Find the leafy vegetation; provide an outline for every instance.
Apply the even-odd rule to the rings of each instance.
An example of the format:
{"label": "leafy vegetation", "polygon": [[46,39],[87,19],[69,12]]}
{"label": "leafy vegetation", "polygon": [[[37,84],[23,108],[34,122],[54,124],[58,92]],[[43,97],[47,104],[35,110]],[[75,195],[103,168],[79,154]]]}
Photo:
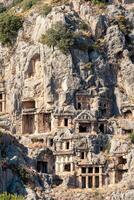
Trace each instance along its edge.
{"label": "leafy vegetation", "polygon": [[18,31],[22,26],[22,19],[20,17],[12,15],[10,15],[6,13],[2,14],[0,16],[0,42],[3,44],[9,44],[11,45],[12,43],[16,38]]}
{"label": "leafy vegetation", "polygon": [[79,28],[86,31],[87,29],[88,31],[88,25],[83,21],[81,21],[79,25]]}
{"label": "leafy vegetation", "polygon": [[134,132],[130,134],[129,137],[132,143],[134,144]]}
{"label": "leafy vegetation", "polygon": [[24,0],[13,0],[12,5],[11,3],[11,7],[15,6],[23,1]]}
{"label": "leafy vegetation", "polygon": [[3,3],[0,3],[0,13],[2,13],[6,11],[6,8]]}
{"label": "leafy vegetation", "polygon": [[45,4],[41,12],[41,15],[46,16],[51,12],[52,8],[52,6],[51,5]]}
{"label": "leafy vegetation", "polygon": [[100,5],[101,6],[106,5],[106,4],[105,0],[87,0],[85,1],[90,2],[95,5]]}
{"label": "leafy vegetation", "polygon": [[42,35],[41,40],[42,43],[48,45],[50,47],[55,47],[55,46],[59,48],[62,52],[66,54],[66,52],[67,54],[72,46],[73,46],[74,42],[73,34],[66,26],[59,22],[54,25],[53,26],[52,28],[48,29],[45,35]]}
{"label": "leafy vegetation", "polygon": [[38,1],[39,0],[24,0],[23,4],[22,8],[23,6],[23,10],[30,10],[28,9],[32,8],[32,6],[36,4]]}
{"label": "leafy vegetation", "polygon": [[23,200],[25,199],[21,196],[20,196],[13,194],[4,193],[0,194],[0,200]]}

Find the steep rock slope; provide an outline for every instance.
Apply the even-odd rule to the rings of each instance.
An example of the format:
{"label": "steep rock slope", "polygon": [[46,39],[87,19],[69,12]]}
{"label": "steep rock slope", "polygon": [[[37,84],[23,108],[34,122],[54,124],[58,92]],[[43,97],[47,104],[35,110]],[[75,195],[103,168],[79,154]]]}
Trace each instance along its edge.
{"label": "steep rock slope", "polygon": [[[30,143],[33,136],[29,136],[21,135],[22,113],[22,101],[29,99],[35,99],[37,104],[37,112],[54,110],[55,113],[60,112],[75,112],[74,100],[76,91],[86,91],[100,97],[106,97],[111,99],[111,115],[109,121],[109,126],[112,126],[112,131],[119,132],[114,126],[116,122],[121,126],[129,126],[129,130],[134,128],[133,120],[131,120],[129,125],[124,123],[120,118],[125,105],[133,107],[134,101],[134,31],[134,15],[133,11],[126,10],[121,6],[110,5],[103,8],[99,8],[88,3],[89,2],[82,3],[74,1],[69,4],[53,7],[51,12],[46,16],[41,15],[36,7],[24,16],[23,28],[19,32],[16,42],[12,48],[1,45],[0,48],[1,80],[4,80],[6,91],[6,104],[8,116],[8,120],[5,122],[8,126],[7,130],[11,132],[14,136],[4,134],[0,139],[2,144],[1,149],[2,153],[8,160],[2,159],[8,169],[5,174],[4,169],[0,173],[0,177],[5,177],[2,183],[3,191],[16,192],[25,194],[31,191],[25,191],[23,179],[19,173],[18,169],[12,174],[12,165],[19,166],[25,166],[28,171],[28,167],[34,165],[34,159],[46,148],[36,147],[30,147]],[[130,176],[124,175],[121,184],[123,190],[122,192],[119,184],[118,192],[108,192],[111,194],[104,193],[103,199],[117,199],[121,198],[125,200],[133,199],[133,190],[128,190],[133,188],[133,182],[131,177],[133,176],[133,146],[128,138],[117,136],[110,137],[111,143],[109,154],[113,155],[117,153],[127,152],[127,162]],[[57,22],[60,22],[68,27],[76,35],[74,44],[66,55],[58,47],[50,47],[42,44],[40,40],[42,35]],[[27,174],[33,175],[34,180],[30,177],[27,179],[33,183],[32,190],[35,192],[31,198],[38,199],[44,199],[46,194],[45,184],[46,184],[48,196],[51,196],[49,185],[48,187],[49,180],[41,181],[42,180],[38,173],[32,171]],[[30,75],[30,62],[35,59],[36,60],[34,77]],[[60,199],[61,195],[58,197],[57,189],[53,189],[52,193],[52,198]],[[87,192],[87,198],[84,193],[81,199],[88,199],[91,194]],[[79,199],[75,192],[72,199]],[[38,132],[36,129],[35,136],[39,138]],[[63,199],[68,199],[65,192]],[[91,198],[98,199],[97,195]],[[103,162],[103,156],[99,155]],[[125,189],[129,192],[124,193]],[[14,184],[14,188],[10,187]],[[117,116],[119,119],[115,120]]]}

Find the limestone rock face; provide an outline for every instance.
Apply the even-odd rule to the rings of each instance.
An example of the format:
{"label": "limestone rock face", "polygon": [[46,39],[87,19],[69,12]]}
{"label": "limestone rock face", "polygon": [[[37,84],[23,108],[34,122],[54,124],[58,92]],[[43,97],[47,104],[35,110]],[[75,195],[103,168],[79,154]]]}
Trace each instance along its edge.
{"label": "limestone rock face", "polygon": [[121,53],[119,52],[123,51],[123,49],[125,45],[125,40],[124,36],[120,30],[119,29],[117,25],[115,25],[113,26],[108,28],[107,31],[107,37],[108,47],[108,51],[110,56],[113,55],[117,55],[117,53]]}
{"label": "limestone rock face", "polygon": [[108,198],[110,197],[107,197],[106,200],[111,200],[109,199],[114,200],[115,199],[116,200],[120,199],[127,200],[132,200],[134,198],[133,194],[134,196],[134,192],[132,189],[131,191],[127,191],[124,193],[118,193],[120,192],[116,193],[114,193],[113,192],[112,197]]}
{"label": "limestone rock face", "polygon": [[107,26],[108,26],[108,22],[106,17],[104,16],[106,15],[101,15],[99,16],[91,16],[89,19],[89,23],[90,23],[93,34],[96,38],[99,38],[105,34]]}
{"label": "limestone rock face", "polygon": [[[92,187],[110,187],[111,191],[106,189],[101,199],[112,200],[134,200],[133,182],[134,170],[134,140],[133,136],[134,126],[134,36],[134,13],[119,5],[109,5],[104,8],[99,8],[86,1],[76,1],[72,0],[67,4],[59,5],[55,4],[47,16],[42,16],[35,5],[29,12],[21,13],[24,17],[23,29],[19,31],[16,41],[12,48],[5,45],[0,44],[0,154],[0,193],[5,191],[25,195],[27,200],[46,199],[61,199],[62,192],[61,188],[66,190],[70,187],[89,187],[86,182],[81,182],[84,173],[88,177],[92,170],[101,170],[92,176],[98,177],[102,182],[97,186],[98,182]],[[53,46],[49,47],[41,42],[41,37],[57,22],[61,23],[69,29],[73,35],[73,44],[67,53],[63,53],[57,46]],[[90,199],[97,200],[96,193],[87,192],[73,192],[68,195],[64,190],[63,200],[68,199]],[[114,183],[118,186],[116,191],[114,191]],[[90,171],[82,172],[83,168]]]}

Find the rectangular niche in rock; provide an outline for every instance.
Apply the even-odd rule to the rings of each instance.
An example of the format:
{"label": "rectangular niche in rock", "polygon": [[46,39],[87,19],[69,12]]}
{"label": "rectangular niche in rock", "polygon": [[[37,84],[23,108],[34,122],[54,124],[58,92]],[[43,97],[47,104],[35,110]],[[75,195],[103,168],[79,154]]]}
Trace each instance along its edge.
{"label": "rectangular niche in rock", "polygon": [[5,95],[2,91],[0,94],[0,112],[4,113],[5,111]]}
{"label": "rectangular niche in rock", "polygon": [[40,133],[44,133],[52,131],[51,130],[51,113],[39,113],[38,116],[38,132]]}
{"label": "rectangular niche in rock", "polygon": [[35,107],[35,101],[34,100],[31,100],[27,101],[23,101],[22,103],[22,107],[24,110],[27,109],[34,109]]}
{"label": "rectangular niche in rock", "polygon": [[91,124],[89,123],[79,123],[79,132],[81,133],[90,132],[91,130]]}
{"label": "rectangular niche in rock", "polygon": [[27,115],[23,115],[22,118],[22,133],[25,134],[33,134],[35,131],[35,118],[34,114],[25,114]]}
{"label": "rectangular niche in rock", "polygon": [[37,161],[37,171],[43,173],[48,173],[48,163],[43,161]]}

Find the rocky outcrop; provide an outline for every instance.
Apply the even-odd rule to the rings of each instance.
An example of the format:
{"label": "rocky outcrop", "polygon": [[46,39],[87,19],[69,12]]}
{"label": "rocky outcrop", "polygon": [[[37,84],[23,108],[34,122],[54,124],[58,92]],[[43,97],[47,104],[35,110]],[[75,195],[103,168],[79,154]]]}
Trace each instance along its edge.
{"label": "rocky outcrop", "polygon": [[[23,25],[23,29],[19,31],[17,39],[12,49],[7,46],[0,45],[0,91],[7,96],[0,100],[4,106],[4,114],[0,116],[0,125],[2,133],[0,136],[0,192],[6,191],[8,192],[26,195],[28,200],[37,199],[61,199],[62,192],[64,193],[62,199],[95,199],[102,198],[108,200],[120,199],[125,200],[132,200],[134,195],[133,186],[130,176],[133,176],[133,166],[134,162],[133,155],[133,145],[128,135],[134,130],[133,116],[134,110],[133,100],[134,90],[134,16],[132,12],[124,9],[121,5],[110,5],[98,11],[98,7],[92,5],[88,2],[72,1],[64,5],[54,6],[51,11],[47,16],[42,16],[35,6],[30,12],[25,14]],[[49,171],[55,171],[53,164],[57,151],[61,151],[60,143],[69,139],[73,142],[71,156],[74,155],[73,159],[74,164],[78,164],[81,160],[80,155],[81,149],[86,149],[87,161],[89,165],[105,165],[105,173],[108,186],[108,173],[114,169],[118,170],[119,158],[125,162],[124,172],[116,192],[110,185],[110,190],[98,195],[94,193],[93,195],[89,192],[77,192],[66,194],[63,188],[74,187],[76,183],[73,178],[68,175],[63,178],[56,177],[56,185],[54,191],[50,186],[54,185],[54,176],[42,173],[37,168],[37,161],[41,162],[43,158],[49,161]],[[41,36],[47,32],[57,22],[64,24],[73,34],[74,43],[66,55],[56,46],[50,46],[41,43]],[[83,115],[84,121],[88,120],[94,123],[95,128],[92,126],[91,135],[77,135],[78,128],[77,120],[81,120]],[[87,108],[81,111],[81,105],[78,106],[76,97],[77,93],[81,95],[90,97],[90,111],[86,113]],[[48,124],[53,124],[50,131],[46,126],[47,132],[39,133],[39,127],[46,119],[40,120],[36,117],[44,113],[47,115]],[[31,115],[35,117],[32,133],[28,134],[24,134],[25,124],[31,122],[34,118],[24,118]],[[55,121],[59,118],[65,118],[69,116],[69,121],[64,121],[65,127],[55,127]],[[110,104],[105,111],[105,105],[105,100]],[[107,116],[99,116],[108,110]],[[30,101],[33,107],[28,108]],[[53,143],[58,145],[53,148]],[[52,114],[50,118],[48,117],[51,112]],[[59,192],[61,187],[63,191]],[[26,107],[23,103],[27,103]],[[70,127],[66,127],[70,123]],[[76,123],[76,127],[72,126]]]}

